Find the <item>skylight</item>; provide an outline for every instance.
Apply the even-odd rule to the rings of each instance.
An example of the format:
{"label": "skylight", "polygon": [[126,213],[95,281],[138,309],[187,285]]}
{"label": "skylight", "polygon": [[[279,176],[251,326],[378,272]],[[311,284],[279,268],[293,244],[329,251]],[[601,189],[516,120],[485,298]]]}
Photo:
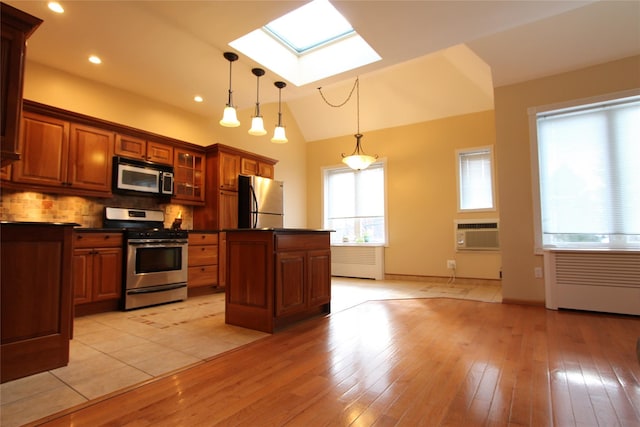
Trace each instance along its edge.
{"label": "skylight", "polygon": [[365,40],[358,34],[351,25],[328,0],[314,0],[251,32],[233,41],[229,45],[293,84],[299,86],[310,83],[375,62],[382,59]]}
{"label": "skylight", "polygon": [[267,24],[263,28],[299,54],[303,54],[311,49],[324,45],[345,36],[356,33],[350,23],[326,0],[317,0],[309,3]]}

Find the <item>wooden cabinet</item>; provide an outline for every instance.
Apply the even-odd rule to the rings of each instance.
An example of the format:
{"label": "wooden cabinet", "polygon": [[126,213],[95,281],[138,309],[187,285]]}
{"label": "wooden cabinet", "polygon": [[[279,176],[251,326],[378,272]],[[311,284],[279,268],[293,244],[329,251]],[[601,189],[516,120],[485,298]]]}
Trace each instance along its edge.
{"label": "wooden cabinet", "polygon": [[221,150],[218,155],[219,159],[219,188],[223,190],[227,190],[238,191],[238,176],[240,172],[240,168],[241,158],[239,154],[229,153]]}
{"label": "wooden cabinet", "polygon": [[72,237],[74,224],[4,223],[0,225],[1,247],[0,284],[1,288],[0,309],[1,343],[0,351],[1,383],[67,365],[68,361],[72,322]]}
{"label": "wooden cabinet", "polygon": [[238,192],[220,190],[219,205],[219,228],[221,229],[238,228]]}
{"label": "wooden cabinet", "polygon": [[119,305],[122,292],[123,244],[122,232],[87,232],[77,231],[74,233],[73,270],[74,303],[76,307],[76,315],[81,315],[117,309]]}
{"label": "wooden cabinet", "polygon": [[114,137],[113,132],[106,131],[101,129],[72,123],[70,127],[70,143],[68,177],[68,184],[75,189],[84,189],[102,192],[111,193],[112,179],[112,164]]}
{"label": "wooden cabinet", "polygon": [[266,176],[273,177],[276,160],[220,144],[216,144],[206,148],[206,163],[207,171],[204,200],[204,207],[194,209],[194,228],[201,229],[212,229],[221,230],[229,228],[237,228],[238,214],[237,208],[238,200],[238,175],[242,173],[254,174],[253,171],[258,172]]}
{"label": "wooden cabinet", "polygon": [[23,81],[26,47],[26,41],[42,22],[42,20],[1,2],[1,67],[0,74],[1,78],[0,103],[1,165],[5,166],[20,158],[19,145],[19,132],[22,107],[23,87]]}
{"label": "wooden cabinet", "polygon": [[69,122],[36,114],[24,112],[22,121],[21,144],[22,159],[14,165],[13,180],[17,182],[36,185],[55,186],[63,186],[67,181],[67,175],[69,156]]}
{"label": "wooden cabinet", "polygon": [[272,179],[274,178],[274,168],[273,164],[263,162],[255,159],[247,158],[241,158],[241,166],[240,170],[242,175],[252,175]]}
{"label": "wooden cabinet", "polygon": [[205,158],[203,154],[178,148],[176,147],[174,161],[174,199],[193,204],[204,204],[205,196]]}
{"label": "wooden cabinet", "polygon": [[226,268],[227,272],[225,317],[226,323],[271,333],[284,326],[309,317],[330,312],[331,290],[331,258],[328,231],[311,231],[227,230]]}
{"label": "wooden cabinet", "polygon": [[218,283],[218,233],[190,232],[188,242],[188,280],[187,284],[189,289],[200,287],[215,287]]}
{"label": "wooden cabinet", "polygon": [[173,165],[174,159],[174,148],[169,145],[125,135],[116,133],[114,153],[116,155],[157,163]]}
{"label": "wooden cabinet", "polygon": [[114,138],[113,133],[96,128],[72,123],[58,119],[33,113],[25,112],[23,116],[20,147],[22,154],[22,160],[14,163],[13,182],[28,184],[35,186],[53,187],[82,192],[89,195],[96,193],[111,194],[111,187],[113,142]]}

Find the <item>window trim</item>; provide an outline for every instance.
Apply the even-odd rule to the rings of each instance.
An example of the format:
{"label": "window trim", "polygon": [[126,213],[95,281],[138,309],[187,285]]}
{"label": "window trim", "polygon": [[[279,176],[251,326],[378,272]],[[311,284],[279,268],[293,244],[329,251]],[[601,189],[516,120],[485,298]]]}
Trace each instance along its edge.
{"label": "window trim", "polygon": [[[616,100],[617,99],[636,96],[640,96],[640,89],[631,89],[605,94],[538,106],[528,108],[527,112],[529,117],[530,162],[531,170],[531,187],[533,214],[533,221],[534,243],[533,253],[536,255],[542,255],[546,251],[551,249],[556,250],[593,250],[594,248],[581,248],[577,246],[573,247],[568,246],[559,248],[555,247],[545,247],[543,243],[541,203],[539,165],[539,153],[537,125],[538,115],[557,110],[585,107],[591,104],[598,104]],[[603,249],[609,250],[603,246]]]}
{"label": "window trim", "polygon": [[[467,148],[455,149],[455,155],[456,185],[457,207],[457,213],[469,213],[492,212],[497,212],[497,205],[495,167],[495,160],[494,145],[486,145],[484,146],[480,146]],[[460,159],[461,154],[468,154],[478,152],[482,152],[484,151],[489,151],[491,175],[492,207],[488,208],[470,209],[461,209],[461,196]]]}
{"label": "window trim", "polygon": [[[388,166],[387,157],[379,158],[371,165],[382,165],[384,172],[384,224],[384,235],[385,243],[356,242],[344,242],[331,243],[331,246],[378,246],[389,247],[389,234],[388,187]],[[320,168],[320,178],[321,188],[320,195],[321,215],[322,227],[326,229],[327,209],[325,203],[325,198],[327,190],[326,181],[326,172],[336,170],[346,170],[356,172],[342,163],[329,166],[324,166]]]}

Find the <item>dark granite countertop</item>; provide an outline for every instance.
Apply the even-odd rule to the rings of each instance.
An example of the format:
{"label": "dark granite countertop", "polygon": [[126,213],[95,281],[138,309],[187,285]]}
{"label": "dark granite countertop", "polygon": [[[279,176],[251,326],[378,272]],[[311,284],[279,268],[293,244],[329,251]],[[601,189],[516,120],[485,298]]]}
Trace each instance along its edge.
{"label": "dark granite countertop", "polygon": [[49,222],[27,221],[0,221],[0,225],[12,225],[35,226],[70,226],[75,227],[80,225],[80,224],[68,222]]}
{"label": "dark granite countertop", "polygon": [[323,233],[332,232],[335,230],[319,229],[293,228],[241,228],[237,229],[225,229],[221,231],[228,232],[265,232],[288,233]]}

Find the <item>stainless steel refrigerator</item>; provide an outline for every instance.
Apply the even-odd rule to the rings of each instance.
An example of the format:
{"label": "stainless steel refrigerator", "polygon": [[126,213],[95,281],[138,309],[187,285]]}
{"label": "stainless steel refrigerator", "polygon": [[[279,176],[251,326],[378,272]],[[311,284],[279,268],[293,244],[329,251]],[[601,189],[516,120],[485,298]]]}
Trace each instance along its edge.
{"label": "stainless steel refrigerator", "polygon": [[238,182],[239,186],[238,193],[238,228],[283,228],[283,190],[284,182],[261,177],[240,175]]}

